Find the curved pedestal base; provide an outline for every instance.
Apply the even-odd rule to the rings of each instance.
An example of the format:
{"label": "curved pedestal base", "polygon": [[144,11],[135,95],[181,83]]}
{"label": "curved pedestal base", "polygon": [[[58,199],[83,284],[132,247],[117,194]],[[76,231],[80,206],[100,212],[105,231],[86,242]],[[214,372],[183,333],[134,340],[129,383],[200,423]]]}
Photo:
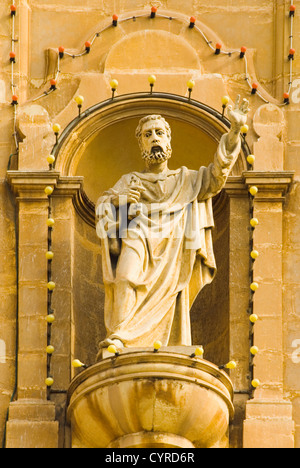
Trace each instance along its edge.
{"label": "curved pedestal base", "polygon": [[143,432],[126,435],[119,438],[113,441],[107,448],[171,448],[190,448],[192,449],[196,447],[187,439],[183,437],[173,434],[154,432]]}
{"label": "curved pedestal base", "polygon": [[[72,431],[73,447],[100,448],[206,448],[224,446],[227,436],[229,422],[233,415],[233,388],[227,374],[209,362],[201,359],[195,359],[181,353],[170,352],[173,347],[156,353],[149,350],[126,350],[116,357],[108,358],[81,372],[72,382],[68,394],[68,418]],[[186,352],[191,354],[191,349],[187,347]]]}

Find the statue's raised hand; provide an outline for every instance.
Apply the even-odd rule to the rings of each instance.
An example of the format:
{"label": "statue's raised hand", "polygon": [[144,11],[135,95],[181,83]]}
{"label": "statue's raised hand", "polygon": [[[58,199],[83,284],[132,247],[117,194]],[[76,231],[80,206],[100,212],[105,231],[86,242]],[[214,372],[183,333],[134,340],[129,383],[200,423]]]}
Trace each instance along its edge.
{"label": "statue's raised hand", "polygon": [[242,127],[246,124],[247,120],[247,115],[249,111],[249,102],[247,99],[243,99],[242,103],[240,105],[240,95],[238,95],[236,99],[235,105],[233,108],[230,104],[227,109],[227,114],[232,126],[231,128],[237,131],[240,131],[241,127]]}

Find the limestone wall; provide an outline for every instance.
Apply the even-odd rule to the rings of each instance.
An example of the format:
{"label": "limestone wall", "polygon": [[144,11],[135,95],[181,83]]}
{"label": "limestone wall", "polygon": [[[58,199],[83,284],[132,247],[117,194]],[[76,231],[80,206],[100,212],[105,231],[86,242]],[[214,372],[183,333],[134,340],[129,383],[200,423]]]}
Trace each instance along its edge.
{"label": "limestone wall", "polygon": [[[29,172],[48,170],[46,159],[55,141],[50,124],[57,122],[64,128],[79,112],[73,98],[78,94],[85,96],[84,109],[111,97],[110,80],[115,77],[119,82],[118,95],[149,90],[147,78],[153,72],[157,78],[154,90],[188,96],[187,80],[195,79],[194,98],[222,112],[220,99],[225,93],[233,100],[238,92],[250,100],[249,130],[247,141],[256,158],[254,170],[264,172],[264,181],[257,179],[265,193],[256,209],[261,224],[256,237],[261,253],[254,272],[261,286],[254,311],[264,317],[256,336],[262,353],[257,358],[256,377],[263,381],[267,370],[268,386],[280,387],[281,399],[292,401],[292,414],[295,425],[295,446],[300,447],[300,220],[299,216],[300,186],[300,76],[300,0],[293,0],[297,8],[294,22],[293,45],[296,50],[289,106],[282,107],[283,94],[289,87],[290,63],[287,59],[290,46],[289,0],[216,0],[209,2],[202,0],[164,0],[149,2],[138,0],[48,0],[16,0],[15,31],[12,30],[11,1],[3,0],[0,5],[1,41],[2,51],[0,73],[0,429],[0,438],[4,433],[10,399],[22,396],[14,391],[16,382],[16,332],[29,358],[44,353],[36,348],[47,338],[40,315],[43,307],[17,288],[17,273],[30,272],[25,287],[38,283],[42,289],[45,284],[46,265],[38,270],[32,262],[37,248],[39,260],[45,257],[38,239],[42,232],[27,212],[22,220],[22,245],[31,253],[20,270],[18,251],[19,214],[17,197],[25,197],[20,191],[13,194],[7,183],[7,169]],[[53,336],[56,352],[52,359],[57,389],[65,390],[72,375],[70,363],[73,356],[92,362],[98,340],[103,336],[103,317],[94,304],[103,311],[104,294],[101,279],[99,248],[94,231],[74,210],[70,197],[64,200],[54,198],[54,211],[57,222],[53,237],[54,262],[53,267],[58,286],[53,305],[59,318]],[[227,301],[225,319],[219,308],[216,313],[225,337],[221,345],[222,332],[213,336],[208,345],[218,342],[218,359],[229,356],[241,362],[241,370],[232,376],[238,390],[244,390],[248,369],[248,324],[244,309],[249,293],[245,284],[238,288],[238,274],[226,279],[232,288],[222,292],[222,299]],[[245,231],[238,233],[238,222],[222,234],[217,224],[216,245],[221,271],[238,255],[244,276],[247,261],[244,252],[233,239],[243,239],[241,246],[246,244]],[[102,142],[100,132],[82,159],[78,158],[71,175],[61,164],[63,176],[86,176],[88,194],[93,201],[95,194],[89,157],[96,168],[105,171],[105,164],[97,162],[97,137],[103,154],[109,151],[109,144]],[[174,119],[174,130],[182,131],[181,145],[191,154],[182,164],[196,169],[194,130],[190,133]],[[281,173],[295,171],[290,192],[277,194],[278,185],[264,182],[273,170]],[[85,41],[92,39],[99,32],[88,54],[74,58],[66,54],[60,62],[56,90],[48,95],[51,79],[57,75],[57,49],[62,45],[70,55],[80,55],[85,49]],[[217,57],[197,30],[188,28],[190,15],[197,17],[197,25],[213,45],[221,41],[223,51],[236,51],[230,56],[222,53]],[[250,82],[258,81],[261,96],[252,94],[245,77],[245,64],[237,52],[241,46],[247,46],[247,60]],[[127,164],[124,154],[117,164],[107,163],[106,183],[116,180]],[[227,217],[233,215],[244,230],[244,201],[239,207],[233,203],[226,208]],[[232,446],[241,446],[245,395],[238,395],[242,415],[237,423],[239,427]],[[198,139],[205,151],[204,165],[211,160],[207,155],[216,143],[204,132]],[[279,121],[270,114],[257,112],[267,100],[280,108]],[[32,380],[27,376],[31,392],[41,392],[34,381],[36,369],[32,366]],[[151,5],[159,6],[158,12],[166,17],[149,19]],[[259,410],[250,414],[254,429],[262,420]],[[273,416],[273,432],[289,416]],[[270,196],[283,196],[283,204],[268,206]],[[103,31],[111,23],[113,13],[119,14],[119,25]],[[230,250],[230,257],[223,259],[220,253],[223,241]],[[240,315],[233,295],[233,284],[242,308]],[[64,420],[60,409],[61,434],[60,445],[64,439]],[[262,386],[261,400],[270,395],[270,388]],[[12,67],[9,56],[13,46],[17,61]],[[18,96],[18,107],[11,105],[13,90]],[[17,156],[14,133],[18,129],[19,151]],[[63,395],[56,398],[57,408],[63,408]],[[28,105],[39,105],[43,110],[36,108],[31,116]],[[19,359],[19,378],[23,377],[22,360]],[[197,338],[201,330],[196,328],[194,333]],[[45,206],[39,217],[45,217]],[[106,135],[113,138],[109,127]],[[92,340],[87,343],[87,337],[92,333]],[[230,318],[230,310],[237,314]],[[198,323],[193,312],[193,323]]]}

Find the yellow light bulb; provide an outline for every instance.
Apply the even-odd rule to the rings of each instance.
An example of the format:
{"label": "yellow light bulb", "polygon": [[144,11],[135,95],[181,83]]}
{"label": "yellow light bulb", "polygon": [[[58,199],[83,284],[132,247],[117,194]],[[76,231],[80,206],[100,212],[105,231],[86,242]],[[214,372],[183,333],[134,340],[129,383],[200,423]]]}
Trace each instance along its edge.
{"label": "yellow light bulb", "polygon": [[115,354],[117,353],[117,349],[115,345],[109,345],[107,349],[109,353]]}
{"label": "yellow light bulb", "polygon": [[77,105],[82,106],[82,105],[84,101],[84,97],[80,95],[79,95],[74,98],[74,99],[77,104]]}
{"label": "yellow light bulb", "polygon": [[238,366],[237,365],[235,361],[231,361],[229,362],[224,366],[228,369],[234,369]]}
{"label": "yellow light bulb", "polygon": [[112,90],[116,90],[117,89],[119,84],[117,80],[116,79],[112,79],[114,80],[111,80],[110,85]]}
{"label": "yellow light bulb", "polygon": [[247,162],[251,165],[253,165],[255,161],[255,156],[253,155],[248,155],[247,160]]}
{"label": "yellow light bulb", "polygon": [[161,341],[158,340],[157,342],[156,340],[153,346],[156,351],[160,349],[162,345]]}
{"label": "yellow light bulb", "polygon": [[250,223],[252,227],[256,227],[259,223],[258,219],[256,218],[252,218],[250,221]]}
{"label": "yellow light bulb", "polygon": [[196,349],[194,353],[196,356],[203,356],[204,352],[204,350],[202,346],[197,348]]}
{"label": "yellow light bulb", "polygon": [[195,81],[193,80],[189,80],[187,84],[189,90],[193,90],[193,89],[195,86]]}
{"label": "yellow light bulb", "polygon": [[251,322],[252,323],[256,323],[258,319],[258,316],[255,314],[251,314],[249,318]]}
{"label": "yellow light bulb", "polygon": [[55,161],[55,157],[53,155],[49,155],[47,158],[47,162],[50,164],[53,164]]}
{"label": "yellow light bulb", "polygon": [[61,126],[57,123],[55,124],[54,124],[52,128],[54,132],[55,133],[59,133],[61,128]]}
{"label": "yellow light bulb", "polygon": [[250,255],[251,255],[252,260],[253,259],[257,259],[259,255],[259,252],[257,250],[253,250]]}
{"label": "yellow light bulb", "polygon": [[45,380],[45,384],[49,387],[53,385],[54,381],[55,380],[51,377],[47,377]]}
{"label": "yellow light bulb", "polygon": [[47,253],[46,251],[46,259],[48,260],[52,260],[54,256],[54,253],[52,251],[48,251]]}
{"label": "yellow light bulb", "polygon": [[227,106],[227,104],[228,104],[230,100],[228,96],[223,96],[221,100],[223,106]]}
{"label": "yellow light bulb", "polygon": [[53,281],[51,281],[47,283],[47,287],[49,291],[53,291],[55,289],[56,285]]}
{"label": "yellow light bulb", "polygon": [[52,345],[48,345],[46,348],[47,355],[48,354],[52,354],[54,351],[54,347]]}
{"label": "yellow light bulb", "polygon": [[150,85],[154,85],[156,81],[156,77],[155,75],[151,75],[148,77],[148,81]]}
{"label": "yellow light bulb", "polygon": [[260,287],[259,286],[257,282],[253,282],[252,284],[251,282],[250,289],[253,291],[258,291],[256,290]]}
{"label": "yellow light bulb", "polygon": [[254,355],[258,354],[259,350],[258,347],[254,346],[253,345],[250,349],[251,354]]}
{"label": "yellow light bulb", "polygon": [[50,324],[54,322],[55,320],[55,316],[52,314],[50,314],[46,316],[46,321]]}
{"label": "yellow light bulb", "polygon": [[44,191],[45,191],[45,194],[49,196],[50,195],[52,194],[54,189],[52,188],[54,187],[48,186],[47,186]]}
{"label": "yellow light bulb", "polygon": [[54,219],[52,218],[48,218],[47,221],[47,226],[49,227],[53,227],[55,223]]}
{"label": "yellow light bulb", "polygon": [[85,365],[78,359],[76,359],[72,361],[72,367],[77,368],[85,367]]}
{"label": "yellow light bulb", "polygon": [[243,134],[247,134],[247,133],[249,129],[248,125],[243,125],[241,128],[241,133]]}
{"label": "yellow light bulb", "polygon": [[255,196],[258,192],[258,188],[255,186],[251,186],[253,187],[250,187],[249,191],[252,196]]}
{"label": "yellow light bulb", "polygon": [[251,383],[254,388],[256,388],[260,386],[260,382],[259,379],[253,379]]}

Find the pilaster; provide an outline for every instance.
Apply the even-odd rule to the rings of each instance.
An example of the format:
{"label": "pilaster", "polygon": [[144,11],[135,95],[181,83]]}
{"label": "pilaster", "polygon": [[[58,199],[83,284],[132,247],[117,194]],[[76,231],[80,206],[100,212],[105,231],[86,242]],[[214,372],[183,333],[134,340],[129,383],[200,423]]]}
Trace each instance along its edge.
{"label": "pilaster", "polygon": [[294,448],[294,424],[292,418],[292,404],[284,398],[283,387],[283,371],[284,353],[283,346],[282,285],[282,255],[283,205],[285,197],[293,179],[293,173],[284,171],[258,172],[251,171],[244,173],[245,182],[248,188],[255,186],[259,189],[254,198],[254,216],[259,221],[253,233],[254,248],[260,253],[254,264],[254,281],[260,286],[254,295],[253,311],[259,318],[254,329],[254,345],[260,349],[255,358],[254,378],[260,380],[260,385],[255,391],[253,399],[247,402],[246,409],[246,419],[244,423],[244,448]]}

